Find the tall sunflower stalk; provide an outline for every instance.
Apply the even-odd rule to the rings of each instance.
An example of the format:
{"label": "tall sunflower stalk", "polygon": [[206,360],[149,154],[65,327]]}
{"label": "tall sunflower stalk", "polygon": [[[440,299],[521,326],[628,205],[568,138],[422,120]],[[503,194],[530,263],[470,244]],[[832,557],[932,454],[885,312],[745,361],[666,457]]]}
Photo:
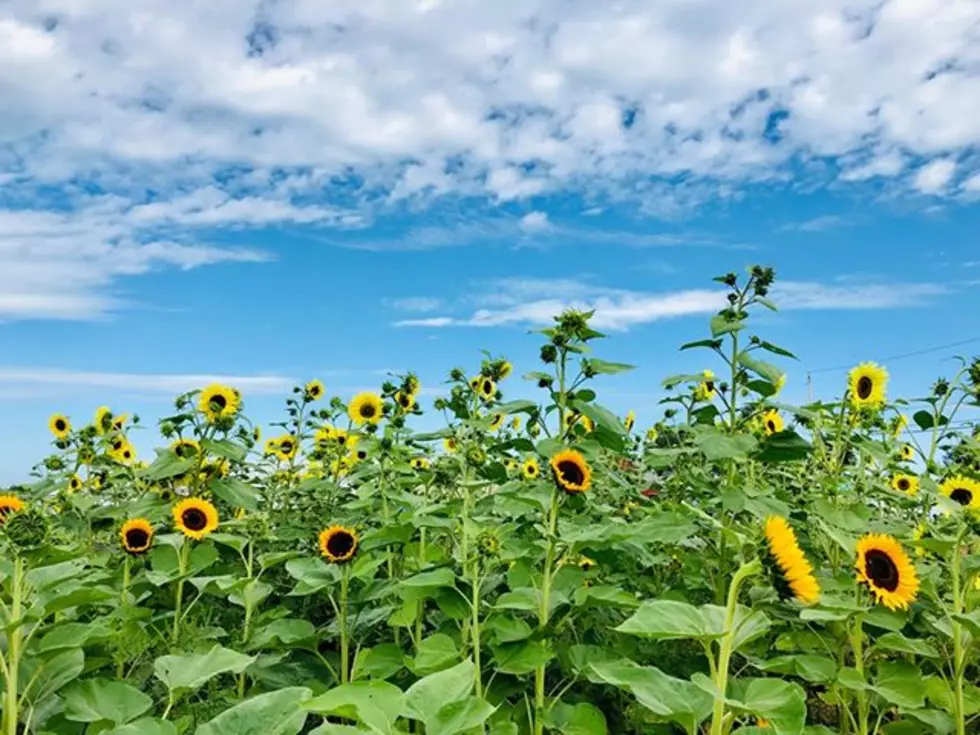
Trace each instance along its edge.
{"label": "tall sunflower stalk", "polygon": [[3,735],[18,735],[19,707],[19,674],[24,643],[22,618],[25,589],[26,563],[21,554],[16,553],[13,560],[13,567],[10,579],[10,606],[3,605],[7,643],[6,654],[0,653],[0,670],[3,674],[6,686],[3,711],[4,719]]}

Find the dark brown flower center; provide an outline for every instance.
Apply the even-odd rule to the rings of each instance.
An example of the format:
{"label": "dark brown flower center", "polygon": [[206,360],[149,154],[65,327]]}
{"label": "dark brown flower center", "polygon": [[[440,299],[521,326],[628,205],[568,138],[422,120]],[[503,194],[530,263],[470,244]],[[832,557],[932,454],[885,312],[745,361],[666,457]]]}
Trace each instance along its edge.
{"label": "dark brown flower center", "polygon": [[282,452],[286,454],[290,454],[293,450],[293,445],[292,441],[288,440],[283,440],[280,444],[280,448]]}
{"label": "dark brown flower center", "polygon": [[900,491],[908,491],[910,487],[910,481],[906,478],[902,478],[898,480],[897,485]]}
{"label": "dark brown flower center", "polygon": [[367,419],[373,418],[376,414],[376,408],[373,404],[369,403],[365,403],[360,406],[359,412],[361,417]]}
{"label": "dark brown flower center", "polygon": [[897,566],[888,554],[881,550],[873,549],[865,553],[865,574],[877,587],[882,588],[893,593],[899,585],[899,572]]}
{"label": "dark brown flower center", "polygon": [[767,429],[771,433],[775,433],[776,431],[776,425],[774,421],[773,420],[769,420],[766,424]]}
{"label": "dark brown flower center", "polygon": [[57,419],[55,422],[55,427],[58,432],[64,432],[67,428],[66,422],[62,419]]}
{"label": "dark brown flower center", "polygon": [[483,382],[482,386],[482,390],[484,394],[488,395],[488,396],[492,394],[493,390],[493,385],[491,381],[488,380]]}
{"label": "dark brown flower center", "polygon": [[184,511],[182,515],[182,520],[185,527],[189,530],[197,532],[203,530],[207,524],[207,516],[201,509],[195,508],[191,508]]}
{"label": "dark brown flower center", "polygon": [[5,505],[0,505],[0,519],[5,519],[13,510],[11,506],[3,504]]}
{"label": "dark brown flower center", "polygon": [[220,394],[215,394],[209,398],[209,403],[213,410],[221,411],[227,407],[227,401],[226,397]]}
{"label": "dark brown flower center", "polygon": [[583,469],[577,462],[569,460],[565,460],[558,463],[557,467],[559,475],[562,481],[567,484],[580,486],[584,480],[584,473]]}
{"label": "dark brown flower center", "polygon": [[950,494],[951,499],[963,506],[969,505],[972,501],[973,497],[973,493],[969,490],[965,488],[955,488]]}
{"label": "dark brown flower center", "polygon": [[346,531],[336,531],[329,538],[326,545],[328,553],[335,558],[344,558],[353,552],[356,542],[352,534]]}
{"label": "dark brown flower center", "polygon": [[714,383],[712,380],[708,380],[704,382],[704,384],[706,391],[710,393],[714,391]]}
{"label": "dark brown flower center", "polygon": [[873,383],[872,379],[866,376],[862,376],[858,381],[857,386],[857,394],[860,399],[864,400],[870,397],[873,389]]}
{"label": "dark brown flower center", "polygon": [[150,536],[143,528],[135,528],[126,531],[126,545],[130,550],[137,551],[142,550],[148,547]]}

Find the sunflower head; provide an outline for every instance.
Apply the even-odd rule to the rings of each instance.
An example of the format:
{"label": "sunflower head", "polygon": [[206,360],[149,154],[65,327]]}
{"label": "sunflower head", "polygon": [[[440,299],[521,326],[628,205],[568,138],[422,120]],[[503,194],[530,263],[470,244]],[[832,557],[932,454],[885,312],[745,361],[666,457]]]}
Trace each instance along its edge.
{"label": "sunflower head", "polygon": [[371,424],[378,424],[383,417],[383,403],[381,398],[378,394],[371,392],[363,392],[353,398],[348,407],[348,415],[352,422],[358,425]]}
{"label": "sunflower head", "polygon": [[321,449],[325,449],[333,443],[336,435],[337,430],[333,426],[326,424],[317,429],[314,435],[314,442],[317,447]]}
{"label": "sunflower head", "polygon": [[173,516],[177,529],[186,536],[199,541],[218,528],[219,521],[217,509],[208,500],[193,497],[184,499],[173,507]]}
{"label": "sunflower head", "polygon": [[553,471],[556,482],[561,489],[568,493],[577,494],[586,492],[590,488],[592,470],[582,454],[574,450],[566,449],[554,455],[550,460],[550,465]]}
{"label": "sunflower head", "polygon": [[50,431],[59,441],[67,438],[71,431],[71,427],[69,419],[65,416],[60,414],[56,414],[50,417],[48,424]]}
{"label": "sunflower head", "polygon": [[920,585],[915,568],[895,538],[882,534],[867,534],[858,541],[856,566],[858,582],[865,584],[875,597],[877,602],[893,610],[907,608],[915,599]]}
{"label": "sunflower head", "polygon": [[400,409],[404,412],[410,412],[415,406],[416,401],[414,394],[403,391],[398,391],[395,395],[395,401]]}
{"label": "sunflower head", "polygon": [[126,413],[119,416],[114,418],[111,426],[113,431],[122,431],[124,428],[129,417]]}
{"label": "sunflower head", "polygon": [[274,454],[281,460],[288,461],[296,457],[299,449],[299,441],[292,435],[288,434],[284,434],[274,440]]}
{"label": "sunflower head", "polygon": [[907,444],[903,444],[899,451],[899,456],[901,460],[906,461],[910,461],[914,459],[915,453],[914,449],[911,445]]}
{"label": "sunflower head", "polygon": [[511,428],[516,431],[520,429],[522,420],[520,416],[514,416],[511,422]]}
{"label": "sunflower head", "polygon": [[980,482],[967,477],[958,475],[947,479],[939,486],[940,493],[954,501],[964,508],[972,510],[980,510]]}
{"label": "sunflower head", "polygon": [[430,464],[428,459],[424,457],[418,456],[420,457],[415,457],[410,460],[410,464],[413,469],[418,470],[425,470],[429,468]]}
{"label": "sunflower head", "polygon": [[105,406],[97,408],[94,419],[94,425],[97,431],[102,436],[112,429],[113,414],[110,409]]}
{"label": "sunflower head", "polygon": [[443,446],[444,450],[448,453],[455,453],[458,447],[455,439],[451,437],[447,437],[443,439]]}
{"label": "sunflower head", "polygon": [[634,427],[635,423],[635,412],[632,408],[628,412],[624,421],[624,425],[627,431],[627,432],[631,432]]}
{"label": "sunflower head", "polygon": [[540,466],[537,460],[533,457],[525,460],[522,466],[522,473],[525,478],[531,480],[538,478],[540,475]]}
{"label": "sunflower head", "polygon": [[513,365],[508,361],[504,361],[499,364],[497,371],[498,380],[504,380],[512,374],[513,370]]}
{"label": "sunflower head", "polygon": [[212,384],[201,390],[199,397],[198,406],[199,411],[205,415],[209,422],[213,423],[220,420],[233,417],[238,411],[240,404],[240,394],[231,387],[219,384]]}
{"label": "sunflower head", "polygon": [[706,402],[714,399],[717,391],[715,377],[711,370],[703,370],[700,381],[695,388],[694,395],[696,400],[700,402]]}
{"label": "sunflower head", "polygon": [[9,494],[0,494],[0,525],[6,522],[9,517],[13,514],[21,511],[25,508],[25,504],[17,496]]}
{"label": "sunflower head", "polygon": [[332,563],[343,563],[349,561],[355,556],[358,546],[358,536],[354,530],[340,525],[335,525],[321,531],[318,538],[321,555]]}
{"label": "sunflower head", "polygon": [[766,520],[764,528],[768,554],[767,560],[773,581],[773,586],[782,599],[794,598],[805,604],[811,604],[817,602],[820,596],[820,587],[813,574],[812,567],[800,548],[794,531],[783,517],[771,516]]}
{"label": "sunflower head", "polygon": [[893,490],[903,493],[909,496],[915,496],[918,492],[920,483],[918,477],[914,475],[900,473],[893,476],[890,484]]}
{"label": "sunflower head", "polygon": [[80,476],[76,474],[73,474],[68,483],[68,492],[73,493],[79,491],[83,486],[83,482]]}
{"label": "sunflower head", "polygon": [[493,379],[486,377],[481,377],[479,385],[479,394],[481,399],[486,402],[490,401],[495,397],[497,390],[496,384]]}
{"label": "sunflower head", "polygon": [[307,401],[317,401],[322,398],[325,392],[325,388],[322,382],[318,380],[312,380],[305,385],[304,392],[304,396]]}
{"label": "sunflower head", "polygon": [[499,413],[493,415],[489,428],[490,432],[495,432],[499,430],[502,426],[504,421],[504,415]]}
{"label": "sunflower head", "polygon": [[572,431],[575,426],[582,426],[587,434],[595,430],[595,425],[591,418],[583,414],[576,412],[569,412],[565,417],[565,425],[567,431]]}
{"label": "sunflower head", "polygon": [[124,549],[129,553],[135,555],[140,555],[148,551],[152,544],[154,533],[152,526],[146,518],[137,518],[125,521],[120,532],[121,542]]}
{"label": "sunflower head", "polygon": [[905,430],[908,426],[908,420],[907,416],[903,414],[899,414],[892,427],[892,434],[893,438],[898,438]]}
{"label": "sunflower head", "polygon": [[118,437],[113,443],[110,453],[111,457],[121,464],[131,464],[136,458],[136,452],[134,447],[123,437]]}
{"label": "sunflower head", "polygon": [[179,439],[172,443],[170,448],[173,453],[179,457],[185,459],[189,459],[197,456],[200,452],[200,446],[199,442],[193,439]]}
{"label": "sunflower head", "polygon": [[848,384],[851,404],[857,409],[870,408],[878,408],[884,404],[888,375],[885,369],[875,363],[867,362],[858,365],[850,371]]}
{"label": "sunflower head", "polygon": [[778,411],[773,409],[766,412],[762,417],[762,424],[766,435],[770,436],[784,431],[784,422]]}

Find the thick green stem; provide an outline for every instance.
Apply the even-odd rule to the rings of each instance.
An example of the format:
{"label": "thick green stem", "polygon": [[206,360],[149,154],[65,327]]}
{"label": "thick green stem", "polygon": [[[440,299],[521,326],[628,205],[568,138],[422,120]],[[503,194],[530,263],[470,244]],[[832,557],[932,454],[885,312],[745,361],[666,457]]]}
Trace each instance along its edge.
{"label": "thick green stem", "polygon": [[7,635],[7,668],[6,699],[4,708],[5,722],[5,735],[17,735],[19,715],[18,706],[18,678],[20,662],[22,636],[21,632],[22,624],[22,600],[24,569],[24,561],[22,557],[16,555],[11,580],[11,604]]}
{"label": "thick green stem", "polygon": [[721,642],[715,674],[715,684],[716,692],[710,734],[715,735],[723,735],[725,720],[725,701],[731,656],[733,651],[736,628],[735,621],[739,591],[745,580],[761,571],[762,567],[760,560],[756,559],[743,565],[735,572],[729,587],[724,632]]}
{"label": "thick green stem", "polygon": [[182,542],[180,551],[178,553],[178,567],[179,577],[177,585],[172,635],[173,644],[178,642],[180,630],[180,624],[182,615],[183,593],[187,568],[190,547],[190,543],[186,538]]}
{"label": "thick green stem", "polygon": [[[243,597],[243,601],[245,606],[245,610],[242,639],[243,645],[248,643],[250,636],[250,624],[253,611],[250,596],[246,593]],[[254,543],[250,540],[248,544],[248,556],[246,562],[246,569],[247,577],[250,581],[253,577],[254,555]],[[246,676],[242,671],[238,676],[237,682],[238,698],[243,700],[245,692]]]}
{"label": "thick green stem", "polygon": [[341,678],[341,684],[347,684],[349,680],[349,665],[348,614],[349,579],[349,571],[347,566],[345,565],[342,571],[339,611],[339,623],[341,642],[340,660]]}
{"label": "thick green stem", "polygon": [[[849,638],[854,659],[854,666],[863,681],[864,676],[863,625],[863,615],[857,614],[854,619],[849,634]],[[856,694],[858,707],[857,728],[858,735],[868,735],[869,702],[865,691],[860,691]]]}
{"label": "thick green stem", "polygon": [[483,692],[482,677],[481,650],[480,603],[481,582],[479,571],[479,561],[473,561],[471,582],[472,590],[471,607],[472,623],[472,642],[474,662],[474,687],[476,696],[481,697]]}
{"label": "thick green stem", "polygon": [[[953,674],[954,698],[954,715],[956,730],[956,735],[965,735],[965,721],[964,677],[966,666],[966,652],[963,642],[963,633],[961,624],[953,617],[952,626],[954,649]],[[963,595],[961,575],[961,543],[965,529],[961,529],[952,551],[951,567],[953,604],[954,614],[961,614],[963,610]]]}
{"label": "thick green stem", "polygon": [[[542,583],[539,613],[539,630],[544,629],[547,625],[550,613],[550,596],[556,543],[559,500],[558,489],[553,489],[552,494],[552,500],[547,520],[548,536]],[[535,735],[541,735],[544,731],[545,696],[545,665],[541,664],[535,671]]]}

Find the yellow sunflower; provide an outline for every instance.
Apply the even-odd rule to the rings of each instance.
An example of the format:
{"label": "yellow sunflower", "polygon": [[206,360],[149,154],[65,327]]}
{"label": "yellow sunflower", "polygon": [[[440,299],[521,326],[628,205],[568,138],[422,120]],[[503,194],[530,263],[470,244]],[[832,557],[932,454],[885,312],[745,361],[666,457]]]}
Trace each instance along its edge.
{"label": "yellow sunflower", "polygon": [[134,447],[127,440],[123,439],[113,443],[111,454],[112,458],[121,463],[126,464],[133,462],[136,458],[136,452]]}
{"label": "yellow sunflower", "polygon": [[299,443],[295,437],[289,434],[286,434],[279,437],[274,440],[275,444],[274,453],[278,458],[284,461],[288,461],[292,459],[297,455],[299,447]]}
{"label": "yellow sunflower", "polygon": [[777,379],[776,383],[774,385],[774,391],[773,396],[778,396],[782,390],[785,386],[787,379],[786,373],[782,373]]}
{"label": "yellow sunflower", "polygon": [[631,432],[635,424],[635,410],[630,409],[627,414],[624,423],[627,432]]}
{"label": "yellow sunflower", "polygon": [[314,435],[314,442],[318,448],[323,449],[330,445],[333,441],[336,435],[336,430],[333,426],[326,424],[317,429]]}
{"label": "yellow sunflower", "polygon": [[497,373],[499,380],[503,380],[510,376],[513,371],[513,365],[508,361],[504,361],[499,367]]}
{"label": "yellow sunflower", "polygon": [[428,459],[424,457],[415,457],[410,460],[410,465],[413,469],[420,470],[424,470],[429,468],[430,464]]}
{"label": "yellow sunflower", "polygon": [[200,446],[199,442],[193,439],[179,439],[171,444],[170,448],[172,452],[180,458],[187,459],[197,456],[200,452]]}
{"label": "yellow sunflower", "polygon": [[115,431],[122,431],[129,417],[126,413],[112,419],[111,428]]}
{"label": "yellow sunflower", "polygon": [[383,416],[383,405],[381,397],[375,393],[371,392],[363,392],[353,398],[348,407],[348,416],[356,425],[373,424],[378,424],[381,420]]}
{"label": "yellow sunflower", "polygon": [[443,446],[444,450],[448,453],[455,453],[457,450],[457,444],[454,438],[450,437],[443,438]]}
{"label": "yellow sunflower", "polygon": [[0,524],[4,523],[10,514],[22,511],[25,505],[17,496],[8,494],[2,494],[0,497]]}
{"label": "yellow sunflower", "polygon": [[805,604],[811,604],[817,602],[820,596],[820,587],[812,572],[812,567],[798,544],[795,533],[784,518],[777,516],[771,516],[766,520],[764,529],[769,555],[772,561],[771,567],[773,574],[774,587],[781,598],[786,599],[792,597]]}
{"label": "yellow sunflower", "polygon": [[123,548],[131,554],[138,555],[147,552],[152,544],[154,533],[153,527],[146,518],[135,518],[125,522],[121,528],[120,535]]}
{"label": "yellow sunflower", "polygon": [[63,440],[67,438],[71,431],[71,427],[69,419],[65,416],[60,414],[56,414],[50,417],[48,424],[51,433],[59,440]]}
{"label": "yellow sunflower", "polygon": [[868,362],[859,364],[849,372],[849,385],[850,401],[855,408],[877,408],[884,404],[888,375],[885,369],[874,363]]}
{"label": "yellow sunflower", "polygon": [[716,391],[715,376],[711,370],[703,370],[701,380],[695,388],[695,400],[702,402],[710,401],[714,399],[716,395]]}
{"label": "yellow sunflower", "polygon": [[890,484],[892,489],[910,496],[915,496],[918,492],[920,483],[918,476],[900,473],[893,476]]}
{"label": "yellow sunflower", "polygon": [[319,546],[322,556],[332,563],[342,563],[351,560],[356,553],[358,546],[358,538],[355,530],[339,525],[335,525],[321,531],[319,535]]}
{"label": "yellow sunflower", "polygon": [[878,602],[893,610],[907,608],[915,599],[920,585],[915,568],[895,538],[882,534],[867,534],[858,541],[856,566],[858,582],[866,584]]}
{"label": "yellow sunflower", "polygon": [[264,446],[264,455],[275,455],[277,451],[277,439],[273,437],[266,440]]}
{"label": "yellow sunflower", "polygon": [[565,417],[565,422],[566,430],[571,431],[576,425],[580,425],[585,429],[586,433],[591,433],[595,428],[594,422],[586,415],[576,412],[569,412]]}
{"label": "yellow sunflower", "polygon": [[914,449],[911,445],[907,444],[903,444],[899,452],[900,459],[904,461],[909,461],[913,460],[915,454]]}
{"label": "yellow sunflower", "polygon": [[317,401],[325,394],[325,388],[322,382],[318,380],[312,380],[305,385],[304,394],[307,401]]}
{"label": "yellow sunflower", "polygon": [[554,455],[550,460],[550,465],[553,471],[557,483],[565,492],[573,494],[585,493],[589,488],[591,480],[591,468],[583,456],[575,450],[565,449]]}
{"label": "yellow sunflower", "polygon": [[502,426],[504,421],[504,415],[498,413],[493,416],[490,423],[489,428],[490,432],[495,432],[499,430]]}
{"label": "yellow sunflower", "polygon": [[253,442],[257,443],[261,441],[262,435],[261,426],[255,426],[253,430],[252,435]]}
{"label": "yellow sunflower", "polygon": [[414,395],[418,393],[421,387],[420,381],[417,376],[413,374],[409,374],[405,379],[403,384],[406,391],[407,392]]}
{"label": "yellow sunflower", "polygon": [[207,418],[209,422],[213,423],[225,418],[233,417],[237,412],[240,404],[240,395],[235,389],[219,384],[213,384],[202,389],[199,396],[198,408]]}
{"label": "yellow sunflower", "polygon": [[490,377],[483,377],[480,382],[479,387],[479,394],[482,400],[488,402],[492,400],[496,394],[497,389],[496,384]]}
{"label": "yellow sunflower", "polygon": [[540,474],[540,466],[538,462],[535,458],[529,458],[522,464],[522,474],[527,479],[536,479]]}
{"label": "yellow sunflower", "polygon": [[763,425],[766,435],[773,435],[782,432],[784,429],[784,422],[778,411],[773,409],[766,412],[762,417]]}
{"label": "yellow sunflower", "polygon": [[173,515],[177,529],[186,536],[192,539],[200,540],[218,528],[219,520],[217,509],[207,500],[200,498],[193,497],[182,500],[173,507]]}
{"label": "yellow sunflower", "polygon": [[513,430],[517,431],[521,428],[522,420],[520,416],[514,416],[511,422],[511,426]]}
{"label": "yellow sunflower", "polygon": [[360,437],[355,434],[351,434],[345,430],[339,429],[334,430],[333,442],[339,446],[352,448],[356,446],[359,442]]}
{"label": "yellow sunflower", "polygon": [[97,431],[102,436],[112,428],[112,420],[113,418],[111,410],[105,406],[101,406],[96,411],[94,421],[94,425]]}
{"label": "yellow sunflower", "polygon": [[955,476],[945,480],[940,486],[940,493],[954,501],[965,508],[976,510],[980,509],[980,482],[963,476]]}
{"label": "yellow sunflower", "polygon": [[411,393],[399,391],[395,394],[395,402],[403,412],[408,412],[414,409],[416,401],[415,396]]}
{"label": "yellow sunflower", "polygon": [[646,433],[645,438],[647,442],[655,442],[660,434],[655,427],[650,427]]}
{"label": "yellow sunflower", "polygon": [[894,425],[892,434],[894,438],[898,438],[907,427],[908,425],[908,418],[903,414],[899,414]]}
{"label": "yellow sunflower", "polygon": [[82,488],[84,483],[79,475],[73,474],[69,480],[68,487],[68,492],[73,493],[78,491]]}

